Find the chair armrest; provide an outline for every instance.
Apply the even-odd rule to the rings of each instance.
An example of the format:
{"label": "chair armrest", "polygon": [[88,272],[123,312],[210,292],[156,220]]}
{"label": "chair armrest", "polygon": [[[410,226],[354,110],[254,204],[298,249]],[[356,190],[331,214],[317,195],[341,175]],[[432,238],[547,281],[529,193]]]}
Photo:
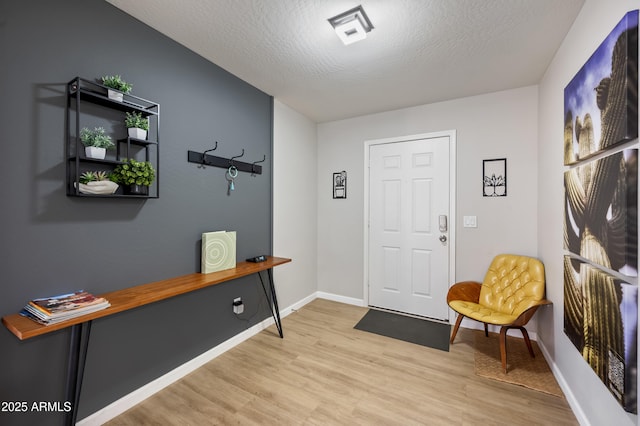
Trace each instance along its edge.
{"label": "chair armrest", "polygon": [[546,305],[550,305],[553,303],[546,299],[542,299],[534,305],[526,310],[522,313],[520,315],[511,325],[516,326],[522,326],[526,325],[531,318],[535,313],[540,306]]}
{"label": "chair armrest", "polygon": [[457,283],[450,287],[447,296],[447,303],[448,303],[454,300],[461,300],[469,302],[478,303],[480,295],[481,287],[481,283],[474,281],[465,281]]}

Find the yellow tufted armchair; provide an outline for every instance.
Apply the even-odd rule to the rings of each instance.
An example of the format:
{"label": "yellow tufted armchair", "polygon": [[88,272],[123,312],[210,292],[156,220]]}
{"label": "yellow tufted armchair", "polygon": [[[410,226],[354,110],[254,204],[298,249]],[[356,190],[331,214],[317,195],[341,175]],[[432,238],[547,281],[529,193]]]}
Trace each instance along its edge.
{"label": "yellow tufted armchair", "polygon": [[466,317],[484,323],[485,333],[488,337],[488,324],[501,326],[500,333],[500,345],[502,368],[507,373],[506,336],[508,329],[515,328],[522,330],[525,342],[532,357],[534,354],[528,334],[524,327],[534,314],[539,306],[551,303],[544,299],[545,293],[545,276],[543,264],[537,259],[529,257],[509,254],[501,254],[494,258],[489,268],[482,284],[474,281],[461,282],[453,285],[449,290],[447,297],[447,303],[458,315],[452,334],[450,342],[453,343],[462,319]]}

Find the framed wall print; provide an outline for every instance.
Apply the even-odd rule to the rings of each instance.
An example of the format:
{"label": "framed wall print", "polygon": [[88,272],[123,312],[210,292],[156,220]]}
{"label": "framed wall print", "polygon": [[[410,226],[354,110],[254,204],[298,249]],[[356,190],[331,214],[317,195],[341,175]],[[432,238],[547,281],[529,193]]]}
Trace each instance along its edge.
{"label": "framed wall print", "polygon": [[499,197],[507,195],[507,161],[505,157],[501,159],[497,159],[483,160],[483,196],[488,197]]}
{"label": "framed wall print", "polygon": [[347,199],[347,173],[348,172],[344,171],[333,173],[333,199]]}

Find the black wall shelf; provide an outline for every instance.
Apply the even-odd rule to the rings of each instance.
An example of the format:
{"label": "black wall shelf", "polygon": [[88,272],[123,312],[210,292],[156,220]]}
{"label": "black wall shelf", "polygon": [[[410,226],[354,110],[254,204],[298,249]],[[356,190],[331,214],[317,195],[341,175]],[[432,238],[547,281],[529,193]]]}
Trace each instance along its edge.
{"label": "black wall shelf", "polygon": [[144,116],[159,115],[159,104],[155,103],[151,101],[128,94],[124,94],[122,102],[117,101],[109,98],[106,93],[107,87],[79,77],[77,77],[69,83],[68,87],[70,96],[76,96],[78,91],[80,100],[89,102],[117,110],[127,112],[140,112]]}
{"label": "black wall shelf", "polygon": [[[65,149],[66,155],[67,195],[77,197],[102,198],[159,198],[159,104],[133,95],[123,94],[122,102],[108,98],[107,87],[86,79],[76,77],[67,84],[66,139]],[[118,111],[116,115],[127,112],[136,112],[150,119],[150,130],[154,130],[150,135],[150,141],[128,137],[122,138],[113,137],[115,144],[115,155],[104,159],[96,159],[85,157],[83,145],[79,138],[80,130],[84,125],[85,116],[83,112],[85,102],[103,107],[105,111],[111,110]],[[149,195],[126,194],[121,184],[115,194],[88,194],[80,191],[80,176],[83,172],[97,170],[110,172],[118,165],[123,163],[128,158],[134,158],[140,161],[148,161],[152,163],[156,173],[155,180],[149,188]],[[124,113],[121,118],[124,122]]]}

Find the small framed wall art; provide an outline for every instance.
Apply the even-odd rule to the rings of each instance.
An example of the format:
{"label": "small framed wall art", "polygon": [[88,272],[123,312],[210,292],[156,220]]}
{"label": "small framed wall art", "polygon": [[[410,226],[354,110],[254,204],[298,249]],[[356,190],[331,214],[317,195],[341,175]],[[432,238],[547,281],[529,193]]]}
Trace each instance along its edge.
{"label": "small framed wall art", "polygon": [[507,195],[507,161],[505,157],[500,159],[495,159],[483,160],[483,196],[488,197],[499,197]]}
{"label": "small framed wall art", "polygon": [[347,173],[348,172],[344,171],[333,173],[333,199],[347,199]]}

